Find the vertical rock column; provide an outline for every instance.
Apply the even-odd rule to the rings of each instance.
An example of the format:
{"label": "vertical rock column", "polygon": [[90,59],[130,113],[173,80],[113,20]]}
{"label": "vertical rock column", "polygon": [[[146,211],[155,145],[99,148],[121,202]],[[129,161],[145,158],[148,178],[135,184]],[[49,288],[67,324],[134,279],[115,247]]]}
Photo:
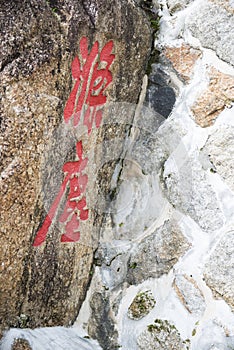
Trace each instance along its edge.
{"label": "vertical rock column", "polygon": [[[102,147],[95,149],[97,141],[100,145],[109,133],[102,128],[106,116],[105,107],[108,102],[125,102],[136,103],[151,44],[151,37],[148,23],[141,11],[129,0],[106,2],[101,0],[81,1],[31,1],[5,2],[0,5],[1,31],[0,68],[1,84],[0,96],[1,100],[0,132],[1,162],[0,189],[1,231],[1,275],[0,279],[1,293],[0,316],[2,329],[12,326],[31,327],[53,325],[69,325],[74,321],[86,292],[90,277],[90,271],[102,216],[100,211],[96,214],[93,204],[98,194],[98,180],[96,176],[102,163]],[[72,178],[80,190],[79,197],[72,201]],[[117,126],[112,137],[124,138],[125,131]],[[111,169],[106,175],[104,187],[107,193],[112,174]],[[88,84],[93,84],[93,89],[84,86],[84,76]],[[94,113],[95,105],[99,111]],[[93,115],[88,114],[89,107]],[[89,72],[85,71],[89,65]]]}

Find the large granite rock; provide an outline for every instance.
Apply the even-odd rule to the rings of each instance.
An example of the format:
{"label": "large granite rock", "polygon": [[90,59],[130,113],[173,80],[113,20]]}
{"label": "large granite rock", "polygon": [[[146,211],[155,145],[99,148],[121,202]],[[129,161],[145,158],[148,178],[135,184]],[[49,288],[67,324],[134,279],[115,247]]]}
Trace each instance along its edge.
{"label": "large granite rock", "polygon": [[[109,101],[126,101],[132,103],[137,102],[140,87],[151,45],[151,38],[149,25],[145,16],[139,8],[130,0],[123,0],[108,2],[101,0],[81,1],[48,1],[24,0],[20,2],[5,2],[0,5],[1,25],[0,73],[1,85],[0,95],[1,101],[0,135],[1,151],[1,173],[0,184],[2,196],[0,200],[1,216],[1,302],[0,309],[1,327],[19,326],[23,314],[25,327],[60,325],[69,325],[74,321],[86,292],[90,277],[90,270],[93,258],[93,250],[96,246],[98,230],[103,216],[89,208],[89,219],[80,223],[80,243],[60,243],[61,233],[56,216],[44,242],[37,241],[37,246],[33,246],[34,240],[57,194],[63,180],[63,165],[75,158],[75,144],[69,128],[65,128],[63,117],[64,108],[74,85],[72,78],[78,74],[78,68],[73,63],[73,71],[71,75],[71,64],[75,56],[79,53],[82,36],[88,37],[89,51],[97,39],[100,50],[109,42],[109,55],[114,54],[115,58],[111,66],[112,82],[105,92]],[[76,133],[82,140],[84,153],[89,156],[89,162],[86,170],[89,180],[86,191],[87,203],[95,203],[99,187],[107,194],[115,162],[104,173],[100,168],[105,147],[99,147],[99,151],[95,153],[94,149],[96,143],[102,144],[104,139],[123,138],[125,134],[125,128],[120,129],[117,124],[111,131],[107,128],[99,133],[97,127],[90,131],[77,129]],[[87,54],[83,40],[82,58]],[[108,59],[103,53],[102,60]]]}

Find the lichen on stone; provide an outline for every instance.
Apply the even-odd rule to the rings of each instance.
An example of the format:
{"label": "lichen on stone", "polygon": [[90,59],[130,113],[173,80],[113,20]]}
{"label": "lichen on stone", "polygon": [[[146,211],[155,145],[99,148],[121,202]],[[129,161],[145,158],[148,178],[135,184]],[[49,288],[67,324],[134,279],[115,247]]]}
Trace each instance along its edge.
{"label": "lichen on stone", "polygon": [[150,291],[144,291],[146,292],[141,292],[136,295],[128,309],[128,317],[131,319],[135,320],[139,320],[148,314],[154,307],[156,303],[155,299]]}
{"label": "lichen on stone", "polygon": [[153,324],[148,325],[147,330],[141,333],[137,340],[139,350],[147,349],[156,350],[189,350],[189,340],[182,340],[180,334],[175,326],[167,320],[156,319]]}
{"label": "lichen on stone", "polygon": [[12,344],[11,350],[32,350],[31,346],[30,345],[26,339],[22,339],[18,338],[19,339],[15,339],[13,345]]}

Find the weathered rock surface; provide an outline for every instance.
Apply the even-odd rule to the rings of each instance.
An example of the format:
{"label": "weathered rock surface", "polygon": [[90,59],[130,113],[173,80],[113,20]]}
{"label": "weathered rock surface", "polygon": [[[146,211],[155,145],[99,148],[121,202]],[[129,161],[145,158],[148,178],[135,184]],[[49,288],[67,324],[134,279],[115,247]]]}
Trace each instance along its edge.
{"label": "weathered rock surface", "polygon": [[234,181],[233,177],[234,169],[234,161],[233,157],[234,147],[233,130],[234,132],[233,126],[222,126],[216,129],[214,133],[211,134],[203,150],[209,156],[210,162],[214,165],[214,169],[222,178],[232,191],[234,191]]}
{"label": "weathered rock surface", "polygon": [[175,92],[171,83],[170,76],[163,70],[163,66],[159,64],[152,64],[151,68],[152,70],[149,76],[149,83],[146,96],[146,106],[153,109],[157,113],[165,118],[169,116],[173,108],[176,98]]}
{"label": "weathered rock surface", "polygon": [[182,44],[181,46],[177,47],[166,47],[164,51],[164,54],[180,77],[186,82],[187,82],[191,79],[193,71],[194,66],[196,62],[201,55],[201,51],[197,49],[195,49],[191,47],[187,44]]}
{"label": "weathered rock surface", "polygon": [[212,125],[218,116],[222,111],[226,107],[230,107],[234,99],[234,77],[230,75],[224,74],[220,72],[213,67],[211,67],[208,74],[209,78],[209,85],[207,89],[201,94],[195,102],[191,109],[195,116],[196,122],[202,127],[206,127]]}
{"label": "weathered rock surface", "polygon": [[154,350],[185,350],[189,349],[189,344],[182,340],[178,331],[174,325],[165,320],[156,319],[154,323],[148,326],[146,330],[138,337],[137,341],[139,350],[151,349]]}
{"label": "weathered rock surface", "polygon": [[203,46],[203,47],[213,49],[219,57],[223,60],[229,63],[234,64],[234,20],[232,13],[228,12],[222,7],[212,2],[207,1],[197,6],[195,10],[188,16],[186,20],[188,27],[191,31],[194,37],[198,38]]}
{"label": "weathered rock surface", "polygon": [[106,287],[112,289],[117,287],[121,285],[125,281],[127,273],[128,268],[129,250],[132,244],[125,243],[120,241],[118,242],[112,241],[114,242],[106,242],[100,245],[98,249],[95,254],[95,264],[101,267],[102,281]]}
{"label": "weathered rock surface", "polygon": [[178,275],[175,279],[174,284],[174,288],[177,294],[184,306],[188,311],[196,316],[201,317],[202,317],[206,307],[204,297],[201,291],[194,280],[194,279],[186,275]]}
{"label": "weathered rock surface", "polygon": [[[107,92],[109,101],[126,101],[136,104],[151,44],[150,28],[146,18],[140,9],[135,6],[133,2],[127,0],[107,2],[100,0],[78,2],[71,0],[64,2],[25,0],[20,2],[6,2],[0,4],[1,20],[0,78],[1,82],[1,123],[0,127],[1,157],[1,253],[1,299],[0,316],[2,320],[1,327],[17,326],[21,313],[27,316],[27,327],[51,325],[68,325],[74,321],[85,294],[90,277],[89,273],[93,258],[93,249],[97,245],[93,225],[98,229],[101,219],[92,211],[89,220],[81,228],[81,243],[61,244],[59,228],[55,224],[47,236],[47,242],[36,248],[32,244],[38,229],[42,223],[57,193],[63,179],[62,165],[66,162],[74,159],[73,148],[67,149],[69,134],[61,128],[64,107],[72,88],[71,62],[78,53],[80,40],[84,36],[88,36],[90,48],[97,39],[101,47],[111,39],[114,43],[115,64],[111,67],[113,82]],[[95,183],[94,167],[87,169],[91,180],[87,191],[87,200],[94,203],[98,188]],[[104,138],[124,137],[126,131],[115,128],[111,135],[106,131],[100,134],[98,140],[100,144]],[[84,137],[84,151],[88,154],[95,146],[96,139],[92,133],[91,140]],[[114,168],[110,166],[100,186],[108,191],[109,181]],[[96,171],[102,162],[101,151],[96,157]],[[58,128],[61,132],[56,137]]]}
{"label": "weathered rock surface", "polygon": [[225,234],[221,239],[216,248],[211,255],[205,266],[204,270],[204,274],[206,282],[213,292],[216,297],[222,297],[234,311],[234,289],[233,285],[234,271],[234,248],[233,246],[234,232],[230,231]]}
{"label": "weathered rock surface", "polygon": [[89,321],[88,330],[89,335],[95,339],[97,339],[102,347],[107,350],[117,349],[119,348],[118,343],[118,333],[115,325],[115,321],[113,317],[113,312],[111,308],[108,291],[101,287],[100,290],[93,293],[92,297],[90,301],[91,312],[91,316]]}
{"label": "weathered rock surface", "polygon": [[127,280],[130,284],[138,284],[149,278],[157,278],[164,274],[168,273],[181,256],[188,250],[189,244],[176,223],[168,221],[166,221],[164,225],[159,228],[152,234],[141,241],[132,254],[129,261],[129,266]]}
{"label": "weathered rock surface", "polygon": [[211,186],[208,182],[206,173],[197,159],[185,159],[180,168],[176,169],[177,168],[172,169],[170,160],[165,165],[164,175],[165,187],[165,191],[171,204],[181,210],[195,220],[203,230],[208,231],[215,230],[223,226],[224,218],[220,207],[219,206],[216,195]]}

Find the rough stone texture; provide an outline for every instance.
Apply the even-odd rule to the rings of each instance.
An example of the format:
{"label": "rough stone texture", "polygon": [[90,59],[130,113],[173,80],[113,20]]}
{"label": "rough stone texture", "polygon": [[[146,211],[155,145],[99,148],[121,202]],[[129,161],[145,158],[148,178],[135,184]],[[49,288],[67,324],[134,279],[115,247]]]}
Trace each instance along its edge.
{"label": "rough stone texture", "polygon": [[[232,109],[228,109],[233,82],[231,76],[233,69],[226,61],[233,59],[233,21],[219,0],[213,2],[196,0],[190,2],[169,0],[161,3],[160,32],[156,35],[155,46],[159,61],[152,65],[146,97],[150,95],[152,85],[156,93],[151,95],[151,109],[143,105],[140,112],[135,114],[133,122],[136,129],[132,139],[132,128],[126,143],[129,151],[120,165],[121,169],[115,199],[112,203],[107,226],[102,235],[97,253],[98,263],[87,299],[86,308],[91,297],[92,311],[83,324],[86,329],[92,326],[92,337],[97,337],[111,349],[117,345],[116,339],[111,343],[108,338],[114,339],[117,330],[119,346],[126,350],[151,349],[229,350],[233,348],[234,322],[233,303],[232,243],[233,237],[227,236],[228,244],[215,246],[218,240],[225,237],[224,232],[233,228],[232,156],[233,122]],[[139,320],[128,318],[129,305],[137,317],[141,310],[136,302],[131,305],[137,294],[145,290],[152,290],[157,302],[149,314]],[[200,112],[204,121],[194,122],[190,108],[197,96],[206,98]],[[214,126],[206,129],[200,127],[209,123],[208,118],[212,118],[216,108],[222,113]],[[168,98],[168,90],[176,101]],[[149,0],[137,3],[152,4]],[[217,299],[212,297],[209,286],[212,290]],[[157,321],[153,324],[155,318],[168,321]],[[206,48],[218,48],[216,52]],[[179,224],[169,221],[171,217]],[[118,249],[121,244],[127,249]],[[198,51],[193,51],[193,47],[199,47]],[[98,275],[98,283],[93,283]],[[213,90],[208,93],[211,84]]]}
{"label": "rough stone texture", "polygon": [[106,242],[100,245],[95,255],[95,264],[101,267],[101,272],[104,285],[108,288],[112,289],[117,287],[123,283],[126,278],[127,270],[127,263],[129,258],[129,254],[128,250],[131,245],[122,243],[119,247],[114,241],[110,243]]}
{"label": "rough stone texture", "polygon": [[224,223],[224,218],[215,193],[208,181],[207,176],[199,161],[196,159],[185,159],[180,169],[172,168],[170,162],[166,163],[164,171],[165,192],[171,204],[188,215],[195,220],[195,222],[199,224],[202,229],[209,232],[221,228]]}
{"label": "rough stone texture", "polygon": [[220,72],[213,67],[211,67],[208,74],[209,78],[209,84],[207,90],[202,93],[195,102],[191,109],[195,116],[196,122],[202,127],[207,127],[213,124],[217,117],[220,113],[225,107],[230,107],[232,102],[234,101],[234,77],[230,75],[224,74]]}
{"label": "rough stone texture", "polygon": [[89,321],[88,330],[89,335],[93,338],[98,340],[103,349],[110,350],[119,349],[117,338],[118,340],[118,333],[115,324],[111,307],[109,297],[108,291],[101,287],[99,290],[94,292],[90,301],[91,312],[91,316]]}
{"label": "rough stone texture", "polygon": [[207,142],[203,150],[208,156],[210,161],[214,167],[214,171],[218,173],[233,192],[234,190],[234,181],[233,177],[234,169],[234,158],[233,160],[234,144],[233,134],[234,128],[231,126],[222,126],[218,128],[212,133]]}
{"label": "rough stone texture", "polygon": [[127,279],[130,284],[138,284],[151,277],[155,278],[167,273],[168,273],[181,256],[188,250],[189,246],[188,242],[181,232],[181,231],[177,224],[169,221],[166,221],[163,226],[162,226],[149,236],[145,238],[138,244],[129,261],[129,266]]}
{"label": "rough stone texture", "polygon": [[177,294],[184,306],[188,311],[196,316],[201,317],[202,317],[206,307],[204,297],[201,291],[198,287],[196,281],[192,278],[186,275],[178,275],[175,279],[174,284],[174,288]]}
{"label": "rough stone texture", "polygon": [[128,317],[131,319],[135,320],[139,320],[145,316],[149,314],[149,313],[154,307],[156,303],[155,299],[150,291],[144,291],[146,292],[141,292],[136,295],[128,309]]}
{"label": "rough stone texture", "polygon": [[206,282],[213,292],[215,296],[219,298],[222,297],[229,305],[234,312],[234,289],[233,285],[234,271],[234,249],[233,245],[234,233],[233,231],[226,233],[221,239],[216,248],[211,255],[205,266],[204,273],[205,278]]}
{"label": "rough stone texture", "polygon": [[[61,125],[64,107],[73,85],[70,65],[78,50],[80,40],[83,35],[87,35],[91,46],[98,39],[101,47],[111,38],[114,42],[115,63],[112,70],[113,83],[107,93],[109,100],[136,103],[151,44],[150,28],[146,18],[133,2],[127,0],[107,2],[100,0],[78,2],[71,0],[65,1],[48,1],[24,0],[20,2],[5,2],[0,4],[1,24],[0,72],[1,86],[1,107],[0,130],[1,154],[1,245],[2,271],[0,284],[2,289],[0,315],[2,319],[1,327],[14,326],[19,325],[19,316],[24,313],[27,318],[27,327],[68,324],[74,321],[86,292],[90,277],[89,273],[93,258],[93,250],[96,245],[92,236],[94,232],[93,225],[100,227],[101,218],[91,213],[89,222],[82,228],[85,238],[78,244],[60,245],[58,228],[56,224],[49,234],[46,243],[36,249],[32,247],[34,237],[63,179],[62,166],[65,161],[73,159],[72,151],[66,149],[67,135],[60,130],[60,139],[54,136]],[[104,138],[119,136],[123,138],[126,130],[116,127],[111,136],[106,128],[97,138],[100,144]],[[110,166],[100,186],[107,192],[114,167]],[[93,174],[89,190],[90,202],[94,201],[98,188]],[[89,143],[85,143],[85,152],[89,152],[94,147],[96,140],[94,136]],[[97,152],[95,165],[102,164],[102,152]],[[94,173],[90,166],[89,174]],[[144,46],[139,44],[144,41]]]}
{"label": "rough stone texture", "polygon": [[137,340],[138,348],[140,350],[150,349],[155,350],[189,350],[189,343],[182,340],[178,331],[174,325],[170,323],[166,320],[162,320],[156,319],[154,323],[148,326],[146,330],[139,336]]}
{"label": "rough stone texture", "polygon": [[187,24],[193,35],[195,37],[199,39],[201,43],[205,48],[209,48],[215,51],[218,56],[223,60],[229,63],[234,64],[234,19],[233,15],[220,6],[210,2],[205,2],[196,7],[196,8],[186,19]]}
{"label": "rough stone texture", "polygon": [[12,346],[12,350],[32,350],[32,349],[29,344],[27,340],[23,339],[16,339],[13,344]]}
{"label": "rough stone texture", "polygon": [[179,47],[166,47],[164,51],[163,52],[166,58],[167,58],[174,68],[179,76],[186,82],[187,82],[191,79],[193,71],[194,66],[197,60],[201,55],[201,51],[193,48],[187,44],[183,44]]}
{"label": "rough stone texture", "polygon": [[232,0],[211,0],[211,2],[212,2],[223,8],[227,11],[231,13],[232,14],[234,14],[234,5]]}

